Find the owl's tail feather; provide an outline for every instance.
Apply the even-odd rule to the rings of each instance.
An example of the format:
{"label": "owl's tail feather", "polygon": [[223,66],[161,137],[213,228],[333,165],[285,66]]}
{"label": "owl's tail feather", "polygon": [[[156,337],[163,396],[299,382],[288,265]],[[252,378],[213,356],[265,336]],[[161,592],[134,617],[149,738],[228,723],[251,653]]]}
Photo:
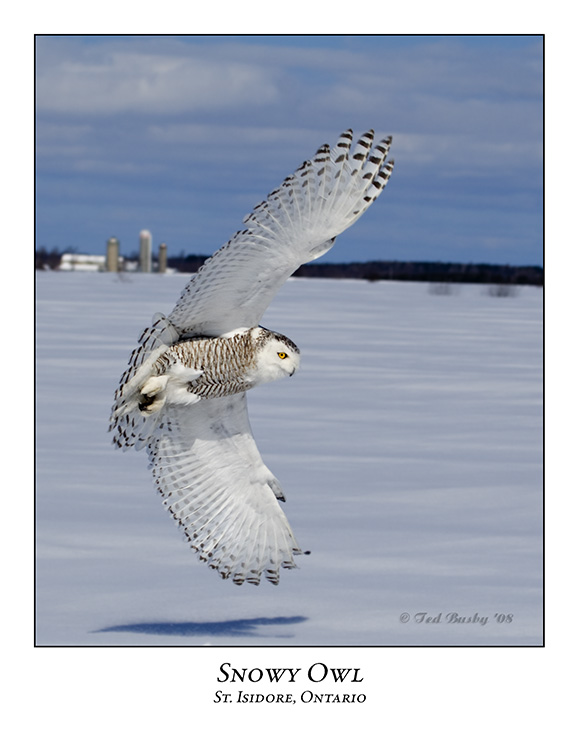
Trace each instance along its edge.
{"label": "owl's tail feather", "polygon": [[126,450],[132,447],[139,450],[146,446],[161,418],[161,408],[164,402],[161,396],[165,384],[163,377],[154,369],[158,358],[180,339],[180,332],[165,315],[158,313],[153,317],[152,325],[143,331],[137,347],[132,353],[127,367],[116,391],[108,430],[113,433],[113,442],[116,447]]}

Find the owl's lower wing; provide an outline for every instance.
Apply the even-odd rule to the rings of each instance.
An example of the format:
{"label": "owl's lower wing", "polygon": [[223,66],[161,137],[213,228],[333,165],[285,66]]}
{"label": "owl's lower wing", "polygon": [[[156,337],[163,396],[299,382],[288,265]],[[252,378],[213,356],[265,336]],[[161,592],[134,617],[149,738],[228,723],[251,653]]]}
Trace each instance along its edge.
{"label": "owl's lower wing", "polygon": [[215,399],[203,400],[188,408],[169,407],[164,410],[162,422],[148,447],[155,484],[163,497],[165,505],[184,531],[188,541],[201,560],[238,585],[247,582],[258,585],[262,574],[274,584],[278,584],[280,567],[289,568],[296,567],[293,555],[301,553],[288,522],[279,505],[283,497],[279,483],[263,462],[252,435],[247,413],[245,393]]}
{"label": "owl's lower wing", "polygon": [[368,131],[352,146],[352,130],[343,133],[333,149],[326,145],[322,146],[311,161],[306,161],[244,219],[247,228],[237,233],[206,262],[185,288],[176,306],[169,316],[173,324],[187,335],[221,335],[239,327],[251,327],[258,324],[277,291],[299,266],[321,256],[330,249],[336,236],[357,221],[382,191],[392,172],[393,162],[386,163],[391,138],[383,139],[372,148],[373,131]]}

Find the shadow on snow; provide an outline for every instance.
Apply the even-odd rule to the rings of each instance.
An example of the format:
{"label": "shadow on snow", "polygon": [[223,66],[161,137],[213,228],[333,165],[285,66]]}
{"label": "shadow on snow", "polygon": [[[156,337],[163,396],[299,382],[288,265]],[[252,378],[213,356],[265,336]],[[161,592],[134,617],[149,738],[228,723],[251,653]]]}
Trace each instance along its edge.
{"label": "shadow on snow", "polygon": [[[292,617],[277,617],[269,618],[265,617],[248,619],[229,620],[214,622],[165,622],[139,623],[113,626],[94,631],[99,633],[110,632],[127,632],[153,635],[188,636],[210,635],[215,636],[237,636],[268,637],[269,634],[256,632],[258,627],[264,625],[290,625],[305,622],[308,618],[300,616]],[[290,635],[275,635],[281,638],[294,636]]]}

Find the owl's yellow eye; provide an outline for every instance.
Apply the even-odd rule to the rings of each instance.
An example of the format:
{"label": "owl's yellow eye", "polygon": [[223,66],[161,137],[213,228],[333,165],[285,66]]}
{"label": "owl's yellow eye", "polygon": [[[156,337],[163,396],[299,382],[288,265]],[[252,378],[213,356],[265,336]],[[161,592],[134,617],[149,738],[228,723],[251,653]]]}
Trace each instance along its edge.
{"label": "owl's yellow eye", "polygon": [[283,352],[278,352],[278,356],[280,359],[284,359],[288,357],[287,353]]}

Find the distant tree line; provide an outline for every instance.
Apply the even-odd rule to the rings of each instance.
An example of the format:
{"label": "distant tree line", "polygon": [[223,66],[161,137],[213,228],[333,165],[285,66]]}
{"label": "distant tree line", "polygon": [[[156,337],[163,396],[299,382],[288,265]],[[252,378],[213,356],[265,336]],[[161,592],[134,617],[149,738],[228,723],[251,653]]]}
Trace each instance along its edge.
{"label": "distant tree line", "polygon": [[[369,261],[348,263],[312,263],[304,265],[297,269],[293,276],[300,277],[363,279],[369,281],[391,280],[428,282],[433,284],[446,283],[464,284],[469,283],[500,285],[521,285],[544,286],[544,269],[539,266],[518,266],[476,263],[463,263],[416,261]],[[169,267],[181,272],[191,274],[196,272],[209,256],[181,253],[181,255],[169,258],[168,263]],[[56,248],[50,251],[41,248],[35,252],[35,265],[37,269],[58,268],[62,253]],[[74,248],[68,248],[63,252],[79,252]]]}
{"label": "distant tree line", "polygon": [[[392,261],[369,261],[361,263],[312,263],[304,265],[297,269],[293,276],[299,277],[364,279],[370,281],[390,280],[407,281],[420,281],[434,283],[463,283],[523,285],[543,286],[544,280],[544,272],[541,266],[519,266],[484,264],[470,264],[442,262]],[[197,254],[168,259],[170,266],[186,273],[195,273],[207,258]]]}
{"label": "distant tree line", "polygon": [[72,253],[79,252],[74,248],[67,248],[63,251],[60,251],[59,248],[54,248],[49,251],[45,247],[41,247],[35,250],[35,269],[40,270],[50,269],[54,270],[59,267],[61,260],[61,256],[65,253]]}
{"label": "distant tree line", "polygon": [[182,253],[180,256],[168,258],[168,266],[181,272],[191,274],[197,272],[209,256],[190,254],[189,256]]}

